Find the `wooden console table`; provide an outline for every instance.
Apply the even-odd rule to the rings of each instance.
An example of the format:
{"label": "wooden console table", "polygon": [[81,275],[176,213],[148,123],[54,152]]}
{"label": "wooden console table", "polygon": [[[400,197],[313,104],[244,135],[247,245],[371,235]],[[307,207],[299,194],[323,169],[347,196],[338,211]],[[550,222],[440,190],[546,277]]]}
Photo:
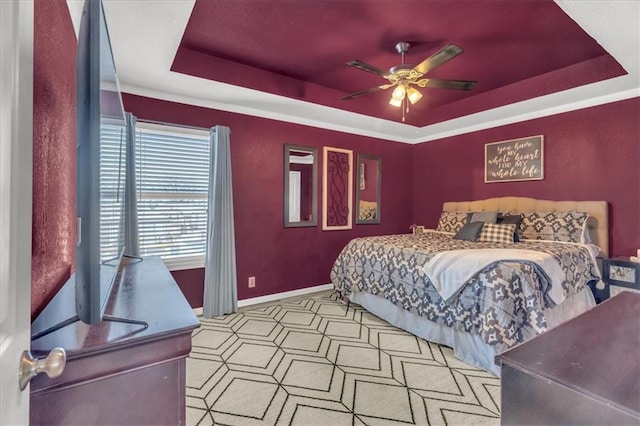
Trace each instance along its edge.
{"label": "wooden console table", "polygon": [[[161,259],[152,257],[142,260],[123,260],[124,265],[115,282],[106,310],[106,314],[148,322],[148,328],[138,325],[113,322],[103,322],[92,325],[76,322],[32,342],[32,352],[36,355],[49,352],[54,347],[63,347],[67,354],[67,365],[61,376],[51,380],[42,373],[31,381],[30,424],[36,424],[128,425],[161,424],[181,425],[185,423],[185,374],[186,358],[191,349],[191,332],[200,325],[198,320]],[[32,325],[32,335],[75,315],[74,298],[74,284],[72,279],[56,296]]]}
{"label": "wooden console table", "polygon": [[640,294],[622,292],[621,294],[600,304],[591,310],[496,357],[502,364],[501,390],[502,408],[502,424],[509,425],[640,425]]}

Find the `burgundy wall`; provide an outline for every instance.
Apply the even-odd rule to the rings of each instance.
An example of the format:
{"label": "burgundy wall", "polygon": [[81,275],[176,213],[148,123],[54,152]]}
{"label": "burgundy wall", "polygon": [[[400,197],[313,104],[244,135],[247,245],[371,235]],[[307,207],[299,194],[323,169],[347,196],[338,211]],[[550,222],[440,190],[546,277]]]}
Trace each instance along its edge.
{"label": "burgundy wall", "polygon": [[[222,125],[231,128],[231,144],[239,300],[248,298],[330,283],[330,269],[340,251],[351,238],[364,235],[407,232],[411,221],[412,172],[410,167],[412,146],[408,145],[299,125],[130,95],[124,95],[125,108],[141,120],[145,119],[203,127]],[[354,159],[357,152],[379,155],[382,159],[385,177],[382,183],[382,223],[378,225],[355,225],[350,231],[322,231],[320,226],[307,228],[283,228],[283,155],[285,143],[318,147],[318,153],[322,152],[322,146],[330,146],[354,150]],[[202,292],[203,280],[202,270],[191,270],[173,274],[185,294],[191,294],[195,286]],[[249,289],[247,284],[248,276],[256,276],[256,288]],[[321,173],[318,174],[318,187],[321,192]],[[321,210],[321,194],[318,193],[318,206]],[[322,170],[322,158],[319,154],[319,170]]]}
{"label": "burgundy wall", "polygon": [[[640,97],[628,100],[556,115],[421,144],[414,147],[413,155],[414,185],[413,218],[415,222],[432,227],[436,225],[444,201],[460,201],[502,196],[524,196],[555,200],[605,200],[609,202],[611,256],[633,255],[640,246],[640,121]],[[544,180],[537,181],[484,184],[484,143],[500,141],[530,136],[544,134]]]}
{"label": "burgundy wall", "polygon": [[75,117],[75,60],[77,42],[65,0],[36,0],[34,6],[34,55],[33,162],[32,295],[31,309],[32,317],[36,316],[60,287],[70,277],[75,251],[75,144],[76,140]]}
{"label": "burgundy wall", "polygon": [[189,303],[193,307],[203,307],[204,275],[204,268],[199,268],[197,269],[192,269],[171,271],[171,275],[178,284],[182,292]]}

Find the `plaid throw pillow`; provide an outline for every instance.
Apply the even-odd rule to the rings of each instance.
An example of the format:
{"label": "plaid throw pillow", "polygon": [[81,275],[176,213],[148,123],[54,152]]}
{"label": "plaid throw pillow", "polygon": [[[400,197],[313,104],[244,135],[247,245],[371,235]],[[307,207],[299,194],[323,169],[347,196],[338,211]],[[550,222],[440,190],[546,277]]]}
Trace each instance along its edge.
{"label": "plaid throw pillow", "polygon": [[442,211],[436,230],[439,231],[455,233],[459,231],[463,227],[467,221],[467,212],[457,211],[450,212],[448,211]]}
{"label": "plaid throw pillow", "polygon": [[480,242],[511,243],[515,242],[514,241],[514,235],[516,228],[516,224],[497,224],[485,223],[478,237],[477,241]]}

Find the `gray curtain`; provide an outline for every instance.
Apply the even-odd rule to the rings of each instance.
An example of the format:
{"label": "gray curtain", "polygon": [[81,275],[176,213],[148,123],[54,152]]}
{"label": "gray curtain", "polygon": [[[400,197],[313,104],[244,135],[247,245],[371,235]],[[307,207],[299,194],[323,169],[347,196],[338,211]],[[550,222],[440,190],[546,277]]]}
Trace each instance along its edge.
{"label": "gray curtain", "polygon": [[233,201],[231,162],[230,153],[230,132],[228,127],[217,126],[211,129],[210,136],[211,145],[210,152],[210,170],[208,204],[208,225],[205,264],[205,279],[203,313],[206,318],[215,317],[237,311],[237,285]]}
{"label": "gray curtain", "polygon": [[137,118],[130,113],[126,113],[126,161],[124,215],[124,235],[125,255],[136,257],[140,256],[138,224],[135,163],[136,158],[135,147],[135,134]]}

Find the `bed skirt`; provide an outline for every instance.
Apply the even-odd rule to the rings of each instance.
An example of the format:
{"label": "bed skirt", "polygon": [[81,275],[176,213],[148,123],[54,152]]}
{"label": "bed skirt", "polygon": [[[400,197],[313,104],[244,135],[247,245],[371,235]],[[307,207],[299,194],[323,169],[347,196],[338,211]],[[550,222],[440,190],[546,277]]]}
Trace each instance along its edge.
{"label": "bed skirt", "polygon": [[[458,331],[446,326],[435,323],[410,312],[403,310],[384,298],[364,292],[354,291],[348,296],[351,302],[358,304],[366,309],[371,313],[383,319],[391,324],[426,340],[451,347],[456,357],[462,361],[500,376],[500,366],[495,363],[496,350],[484,342],[479,336],[463,331]],[[587,311],[595,306],[595,300],[589,287],[585,286],[580,292],[569,297],[560,305],[543,311],[549,330]]]}

